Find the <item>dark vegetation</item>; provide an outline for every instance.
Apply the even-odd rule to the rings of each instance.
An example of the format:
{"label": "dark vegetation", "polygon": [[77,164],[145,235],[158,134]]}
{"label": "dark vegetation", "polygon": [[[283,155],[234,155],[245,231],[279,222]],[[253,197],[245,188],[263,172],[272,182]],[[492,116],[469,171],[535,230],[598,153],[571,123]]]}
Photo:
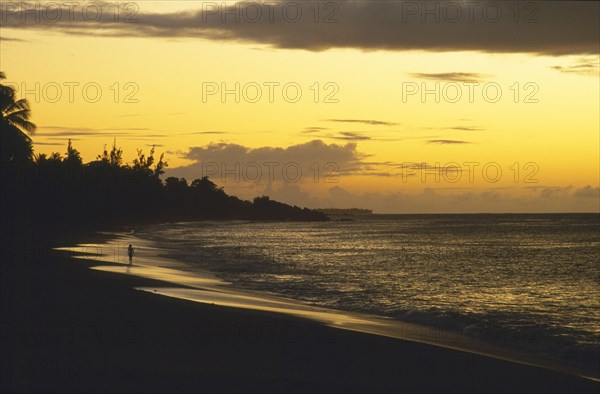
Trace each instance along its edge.
{"label": "dark vegetation", "polygon": [[[0,84],[0,111],[1,185],[0,218],[3,230],[22,233],[35,230],[43,232],[62,229],[73,230],[144,224],[161,221],[217,219],[284,220],[310,221],[327,220],[326,214],[273,201],[266,196],[255,198],[252,203],[227,194],[206,177],[188,183],[185,179],[172,177],[161,180],[166,164],[162,155],[157,159],[153,147],[147,155],[140,150],[132,163],[124,163],[122,150],[114,143],[110,152],[105,146],[103,152],[93,161],[84,164],[79,152],[74,148],[70,140],[65,154],[34,154],[32,141],[28,134],[34,134],[35,125],[29,121],[31,108],[25,99],[18,99],[13,88]],[[0,80],[4,79],[4,74],[0,72]]]}

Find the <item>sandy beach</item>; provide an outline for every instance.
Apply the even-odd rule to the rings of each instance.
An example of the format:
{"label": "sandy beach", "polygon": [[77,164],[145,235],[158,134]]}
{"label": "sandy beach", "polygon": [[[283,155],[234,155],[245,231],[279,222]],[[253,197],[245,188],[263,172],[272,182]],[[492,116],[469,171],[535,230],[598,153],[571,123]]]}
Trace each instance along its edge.
{"label": "sandy beach", "polygon": [[[271,312],[309,319],[331,327],[422,343],[472,353],[523,364],[537,366],[584,377],[600,381],[600,376],[594,366],[562,362],[498,344],[446,328],[411,323],[375,315],[322,308],[305,304],[298,301],[269,293],[238,288],[219,278],[214,274],[195,265],[177,260],[172,251],[159,248],[152,242],[131,234],[121,233],[106,233],[113,238],[100,244],[91,243],[56,249],[70,252],[74,258],[89,258],[98,264],[91,269],[157,280],[171,285],[167,286],[138,287],[134,289],[174,298],[214,305],[250,310]],[[126,251],[128,244],[136,244],[135,264],[129,264]],[[101,265],[107,261],[112,265]]]}
{"label": "sandy beach", "polygon": [[[428,344],[353,331],[351,325],[367,324],[355,315],[299,307],[284,300],[266,300],[231,290],[217,279],[206,276],[199,282],[173,284],[183,279],[176,276],[178,263],[162,259],[154,268],[140,265],[126,266],[117,254],[106,254],[110,244],[94,241],[78,244],[92,254],[92,245],[105,245],[88,260],[73,257],[76,246],[50,251],[41,247],[25,253],[16,247],[11,257],[22,263],[2,274],[2,391],[7,392],[301,392],[572,392],[598,392],[599,383],[569,374]],[[204,297],[211,293],[213,298],[210,304],[186,300],[192,293]],[[141,246],[137,260],[145,260],[156,251]],[[349,325],[350,330],[339,330],[336,325]],[[134,271],[146,270],[146,278]],[[115,274],[130,269],[129,275]]]}

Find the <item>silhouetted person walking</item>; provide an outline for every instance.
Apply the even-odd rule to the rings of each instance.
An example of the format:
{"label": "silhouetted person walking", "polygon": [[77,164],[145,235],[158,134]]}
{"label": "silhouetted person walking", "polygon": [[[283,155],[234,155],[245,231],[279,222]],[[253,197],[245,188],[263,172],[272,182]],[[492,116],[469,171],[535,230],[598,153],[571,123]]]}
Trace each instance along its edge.
{"label": "silhouetted person walking", "polygon": [[129,264],[132,264],[132,260],[135,253],[132,244],[129,244],[127,251],[129,259]]}

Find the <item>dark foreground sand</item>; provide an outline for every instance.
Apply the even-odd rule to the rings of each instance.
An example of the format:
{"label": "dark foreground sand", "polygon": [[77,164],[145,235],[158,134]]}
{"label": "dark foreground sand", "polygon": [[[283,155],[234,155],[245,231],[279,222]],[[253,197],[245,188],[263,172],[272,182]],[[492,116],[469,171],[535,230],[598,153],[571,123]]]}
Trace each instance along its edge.
{"label": "dark foreground sand", "polygon": [[157,286],[158,282],[136,277],[89,270],[90,263],[70,258],[67,253],[50,251],[42,244],[19,251],[3,250],[1,281],[1,390],[5,392],[388,392],[600,392],[600,383],[556,372],[428,345],[329,328],[312,321],[276,314],[201,304],[132,290],[132,286]]}

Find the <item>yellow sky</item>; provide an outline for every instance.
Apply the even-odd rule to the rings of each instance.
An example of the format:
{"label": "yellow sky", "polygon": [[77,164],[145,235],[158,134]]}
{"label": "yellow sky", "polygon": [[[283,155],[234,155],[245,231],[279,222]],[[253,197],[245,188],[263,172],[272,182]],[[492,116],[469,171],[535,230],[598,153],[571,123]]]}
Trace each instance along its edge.
{"label": "yellow sky", "polygon": [[[358,152],[369,155],[368,161],[447,163],[458,162],[498,163],[504,171],[501,181],[493,185],[477,176],[474,184],[460,183],[475,188],[527,186],[521,180],[515,185],[511,165],[533,162],[540,168],[535,177],[539,185],[578,188],[599,183],[599,77],[560,72],[552,66],[577,64],[581,56],[550,57],[521,54],[491,54],[468,52],[401,52],[336,49],[319,52],[271,48],[265,45],[213,41],[198,39],[118,38],[67,35],[58,33],[3,29],[2,35],[19,38],[24,41],[1,41],[1,69],[7,74],[9,82],[22,83],[29,89],[40,83],[37,101],[34,94],[27,95],[33,107],[33,120],[38,126],[36,152],[64,151],[68,135],[50,135],[58,132],[84,129],[95,135],[72,135],[74,143],[86,160],[91,160],[119,133],[117,140],[130,160],[136,149],[157,143],[159,152],[166,151],[171,168],[191,163],[178,155],[192,147],[222,141],[251,147],[287,147],[319,138],[327,143],[345,144],[352,141],[332,138],[348,132],[371,138],[355,141]],[[403,83],[424,83],[432,89],[437,81],[417,78],[414,73],[432,74],[449,72],[480,74],[482,84],[493,82],[502,89],[502,98],[496,103],[487,102],[477,86],[472,104],[467,97],[468,89],[461,84],[463,97],[458,103],[436,102],[431,94],[423,103],[419,94],[402,99]],[[397,177],[354,175],[344,179],[344,188],[355,191],[366,190],[383,193],[415,189],[452,187],[456,184],[428,182],[413,179],[403,182]],[[262,87],[263,96],[257,103],[235,102],[231,94],[223,104],[219,95],[208,96],[203,103],[202,90],[205,83],[226,84],[229,88],[254,82]],[[285,102],[281,88],[286,83],[297,83],[302,89],[302,96],[297,103]],[[96,103],[86,102],[81,87],[90,82],[102,89],[102,98]],[[45,85],[49,95],[54,96],[53,84],[62,85],[62,97],[52,104],[40,94]],[[533,97],[538,103],[525,103],[525,83],[533,83],[539,88]],[[330,119],[376,120],[393,123],[389,125],[331,122]],[[335,84],[337,102],[325,103],[324,99],[334,88],[326,83]],[[274,103],[268,101],[268,82],[280,83],[274,89]],[[75,82],[73,102],[69,102],[68,88],[63,84]],[[514,103],[514,83],[519,83],[519,102]],[[319,84],[319,103],[314,102],[314,91],[315,83]],[[325,128],[313,133],[302,133],[308,127]],[[466,144],[434,143],[448,140],[470,142]],[[134,103],[124,103],[127,94],[133,92]],[[324,191],[324,185],[311,185],[316,192]],[[221,132],[225,134],[190,134],[198,132]],[[114,94],[117,86],[120,93],[116,103]],[[438,81],[442,87],[451,81]]]}

